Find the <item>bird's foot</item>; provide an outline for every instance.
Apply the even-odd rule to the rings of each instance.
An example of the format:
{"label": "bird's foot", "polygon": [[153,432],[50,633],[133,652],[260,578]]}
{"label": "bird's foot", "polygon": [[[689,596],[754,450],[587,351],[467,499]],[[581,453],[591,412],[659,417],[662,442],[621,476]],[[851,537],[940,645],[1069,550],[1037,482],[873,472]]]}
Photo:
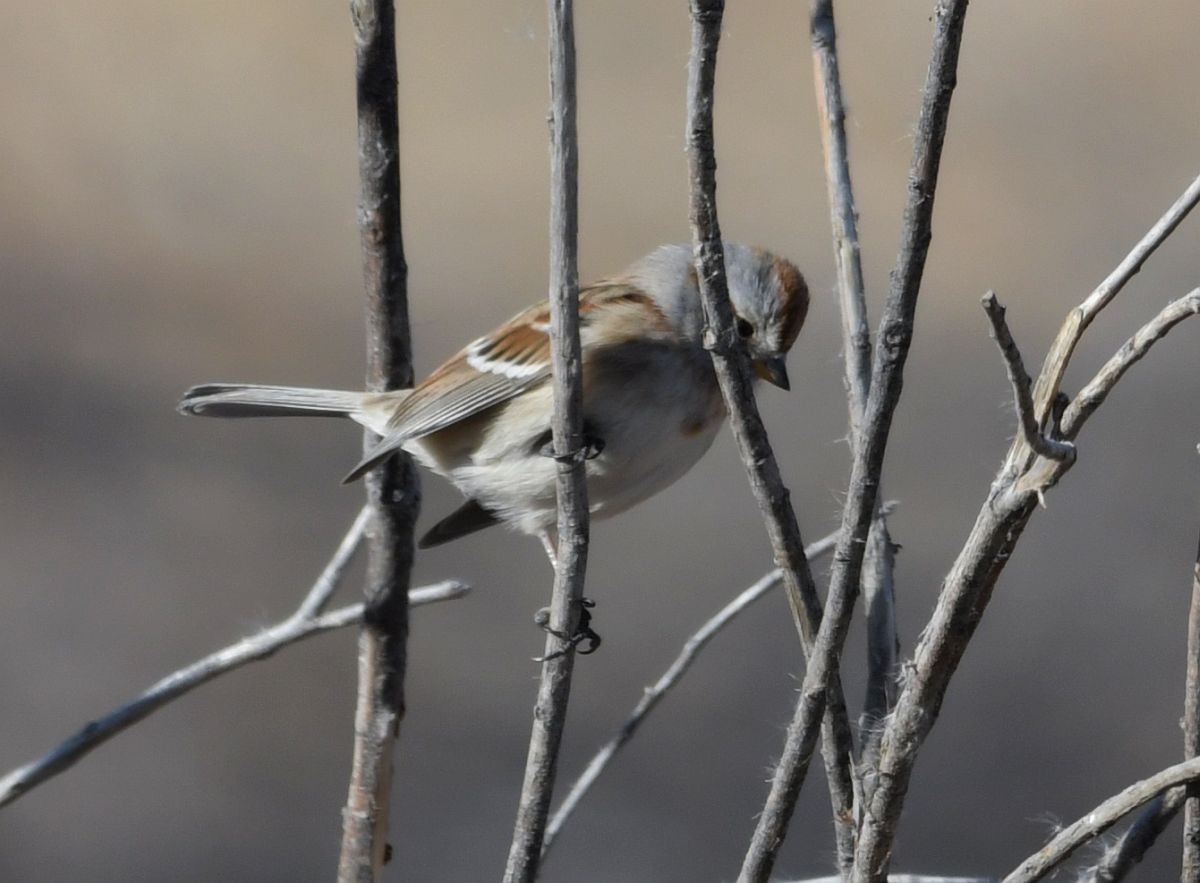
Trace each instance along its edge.
{"label": "bird's foot", "polygon": [[[580,598],[577,602],[579,606],[579,618],[573,634],[569,635],[551,628],[549,624],[550,616],[549,608],[542,608],[535,613],[534,621],[539,627],[566,642],[567,646],[542,657],[535,657],[534,662],[544,662],[564,656],[570,651],[574,651],[581,655],[589,655],[597,650],[601,644],[602,638],[591,626],[592,616],[591,611],[595,606],[595,602],[587,598]],[[586,641],[586,646],[581,649],[579,645]]]}
{"label": "bird's foot", "polygon": [[605,441],[600,437],[590,433],[585,430],[581,442],[581,447],[577,454],[559,455],[555,454],[552,440],[547,442],[541,447],[539,452],[542,456],[553,459],[557,462],[573,462],[578,456],[585,460],[592,460],[599,456],[605,449]]}

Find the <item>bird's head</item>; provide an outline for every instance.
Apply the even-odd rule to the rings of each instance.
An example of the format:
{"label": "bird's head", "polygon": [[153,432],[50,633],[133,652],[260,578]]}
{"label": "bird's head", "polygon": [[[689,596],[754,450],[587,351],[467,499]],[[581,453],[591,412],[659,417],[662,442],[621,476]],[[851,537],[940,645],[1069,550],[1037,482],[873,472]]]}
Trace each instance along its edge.
{"label": "bird's head", "polygon": [[731,301],[735,315],[734,328],[749,352],[756,375],[785,390],[790,389],[785,360],[806,318],[809,300],[808,288],[800,271],[790,261],[765,250],[728,242],[724,244],[726,273]]}

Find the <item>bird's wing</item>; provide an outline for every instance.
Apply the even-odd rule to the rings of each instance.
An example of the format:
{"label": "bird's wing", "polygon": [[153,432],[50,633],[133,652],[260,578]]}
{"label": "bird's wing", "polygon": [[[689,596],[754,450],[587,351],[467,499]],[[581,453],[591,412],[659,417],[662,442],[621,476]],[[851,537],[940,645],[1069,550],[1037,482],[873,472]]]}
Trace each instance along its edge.
{"label": "bird's wing", "polygon": [[[352,482],[410,440],[434,433],[514,397],[545,382],[551,373],[548,301],[526,309],[489,334],[474,341],[424,379],[395,409],[381,441],[345,479]],[[611,281],[589,287],[580,293],[580,334],[585,359],[595,348],[624,342],[637,335],[666,333],[666,320],[647,294],[625,281]]]}

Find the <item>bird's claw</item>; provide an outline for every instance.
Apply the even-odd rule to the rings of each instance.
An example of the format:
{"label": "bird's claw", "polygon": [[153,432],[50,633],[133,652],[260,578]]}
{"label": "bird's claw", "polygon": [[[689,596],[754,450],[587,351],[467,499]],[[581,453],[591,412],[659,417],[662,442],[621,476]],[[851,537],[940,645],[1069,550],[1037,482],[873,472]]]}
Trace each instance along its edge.
{"label": "bird's claw", "polygon": [[[535,614],[533,622],[545,631],[565,642],[567,646],[544,656],[534,658],[534,662],[544,662],[565,656],[569,652],[574,651],[581,655],[591,655],[601,646],[602,638],[591,626],[592,615],[590,611],[595,607],[595,602],[587,598],[580,598],[577,602],[580,608],[578,621],[574,633],[569,635],[553,629],[549,626],[550,616],[549,608],[541,608]],[[579,645],[586,641],[586,646],[581,649]]]}
{"label": "bird's claw", "polygon": [[605,443],[604,439],[585,433],[582,437],[580,449],[574,453],[559,455],[554,452],[553,441],[548,442],[538,451],[543,456],[561,463],[569,463],[574,462],[579,458],[586,460],[592,460],[599,456],[605,448]]}

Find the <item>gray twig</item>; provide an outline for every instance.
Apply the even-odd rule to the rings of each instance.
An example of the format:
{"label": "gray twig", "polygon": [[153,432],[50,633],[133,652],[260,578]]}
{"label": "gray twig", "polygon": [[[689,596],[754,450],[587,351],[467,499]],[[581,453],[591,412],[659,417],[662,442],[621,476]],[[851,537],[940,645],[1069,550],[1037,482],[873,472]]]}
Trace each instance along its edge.
{"label": "gray twig", "polygon": [[[967,5],[966,0],[940,0],[935,11],[936,23],[931,57],[916,134],[899,256],[876,343],[871,383],[860,436],[855,448],[850,479],[833,566],[826,613],[817,636],[769,794],[742,867],[740,882],[766,881],[786,832],[816,739],[816,724],[821,715],[829,676],[836,671],[857,595],[864,550],[874,512],[892,416],[900,398],[904,366],[912,337],[913,319],[931,233],[931,222],[938,171],[956,73],[958,54]],[[860,840],[855,855],[863,854]]]}
{"label": "gray twig", "polygon": [[1157,797],[1144,809],[1116,843],[1106,850],[1103,856],[1095,866],[1087,870],[1087,878],[1081,878],[1081,883],[1120,883],[1141,860],[1182,808],[1186,791],[1185,787],[1176,787]]}
{"label": "gray twig", "polygon": [[[830,211],[842,327],[851,445],[857,445],[870,388],[871,344],[857,225],[857,215],[851,182],[845,122],[845,109],[839,70],[833,0],[812,0],[810,7],[810,32],[814,66],[814,79]],[[860,723],[860,774],[863,779],[873,778],[881,726],[896,696],[899,646],[894,594],[894,548],[884,515],[877,513],[869,534],[861,579],[867,625],[867,690]],[[853,837],[845,844],[839,843],[839,866],[847,873],[853,862]]]}
{"label": "gray twig", "polygon": [[[650,713],[691,667],[701,650],[729,623],[759,599],[783,582],[782,569],[774,569],[734,598],[689,637],[677,657],[653,685],[645,689],[643,696],[617,732],[591,759],[553,815],[547,827],[543,850],[543,859],[572,813],[621,748],[630,740]],[[811,562],[829,553],[835,544],[838,533],[834,532],[805,547],[805,554]],[[885,511],[893,511],[894,503],[885,504]]]}
{"label": "gray twig", "polygon": [[1156,342],[1163,338],[1173,327],[1188,318],[1200,313],[1200,287],[1170,304],[1131,337],[1084,387],[1067,408],[1062,417],[1062,431],[1065,437],[1074,438],[1087,420],[1103,402],[1127,370],[1144,356]]}
{"label": "gray twig", "polygon": [[1014,391],[1015,406],[1025,442],[1039,455],[1056,460],[1066,460],[1075,456],[1075,446],[1069,442],[1054,439],[1042,432],[1034,411],[1031,380],[1025,369],[1019,349],[1012,336],[1005,317],[1006,308],[999,303],[994,291],[988,291],[980,301],[992,324],[997,345],[1005,360],[1008,376]]}
{"label": "gray twig", "polygon": [[[880,753],[879,787],[864,803],[853,883],[878,883],[884,879],[898,822],[916,758],[935,723],[948,685],[983,614],[1000,575],[1011,556],[1043,490],[1054,485],[1075,461],[1035,458],[1022,433],[1014,440],[965,542],[944,581],[935,610],[916,647],[905,684],[884,732]],[[1034,406],[1039,425],[1045,421],[1039,404],[1048,389],[1052,399],[1058,399],[1059,383],[1082,329],[1113,296],[1200,197],[1199,178],[1099,289],[1069,313],[1047,357],[1034,390]],[[1082,421],[1062,416],[1061,436],[1073,440]],[[1105,394],[1135,360],[1131,355],[1120,372],[1107,372]],[[1159,338],[1151,334],[1146,345]]]}
{"label": "gray twig", "polygon": [[[285,620],[213,653],[163,678],[130,702],[87,724],[76,733],[38,759],[12,771],[0,779],[0,807],[10,803],[52,778],[64,772],[108,740],[204,683],[251,662],[268,658],[281,648],[316,634],[361,622],[363,603],[345,606],[326,613],[322,612],[331,593],[336,589],[363,534],[365,520],[361,513],[330,561],[294,613]],[[409,603],[414,606],[460,597],[469,591],[469,587],[456,580],[409,591]]]}
{"label": "gray twig", "polygon": [[[739,451],[765,524],[775,560],[782,570],[788,599],[806,657],[811,665],[813,644],[823,614],[794,510],[756,404],[749,362],[737,339],[724,269],[724,256],[716,203],[716,164],[713,129],[715,68],[724,8],[724,0],[691,0],[692,39],[689,61],[686,134],[689,171],[690,217],[698,282],[707,324],[705,345],[709,349]],[[836,663],[822,682],[817,721],[823,721],[823,752],[839,849],[853,840],[854,798],[853,740]]]}
{"label": "gray twig", "polygon": [[558,754],[566,718],[574,659],[574,646],[565,639],[576,631],[581,610],[589,537],[588,503],[582,447],[582,362],[579,330],[577,252],[577,199],[578,151],[576,125],[575,51],[572,0],[548,0],[550,43],[551,142],[550,283],[551,320],[550,325],[554,405],[552,430],[557,472],[557,513],[558,545],[548,631],[523,784],[504,878],[507,883],[528,883],[537,875],[555,778]]}
{"label": "gray twig", "polygon": [[1168,768],[1144,780],[1137,782],[1102,803],[1077,821],[1062,830],[1038,852],[1028,858],[1003,879],[1001,883],[1032,883],[1043,878],[1067,859],[1075,850],[1109,828],[1125,815],[1172,788],[1200,780],[1200,758],[1193,758]]}
{"label": "gray twig", "polygon": [[[1200,756],[1200,542],[1199,540],[1193,572],[1193,580],[1188,623],[1185,705],[1183,723],[1186,760]],[[1181,882],[1186,883],[1198,883],[1200,879],[1200,789],[1192,782],[1186,790]]]}
{"label": "gray twig", "polygon": [[[357,698],[352,762],[338,872],[339,883],[370,883],[378,878],[388,856],[387,835],[394,748],[404,713],[404,682],[408,628],[408,588],[414,552],[413,531],[420,504],[419,480],[410,457],[401,451],[365,476],[366,494],[371,511],[364,619],[359,641]],[[401,231],[397,86],[393,0],[351,0],[356,62],[358,152],[361,193],[358,214],[367,310],[367,389],[378,391],[410,387],[413,383],[406,266]],[[377,439],[369,431],[364,438],[364,449],[372,448]]]}

